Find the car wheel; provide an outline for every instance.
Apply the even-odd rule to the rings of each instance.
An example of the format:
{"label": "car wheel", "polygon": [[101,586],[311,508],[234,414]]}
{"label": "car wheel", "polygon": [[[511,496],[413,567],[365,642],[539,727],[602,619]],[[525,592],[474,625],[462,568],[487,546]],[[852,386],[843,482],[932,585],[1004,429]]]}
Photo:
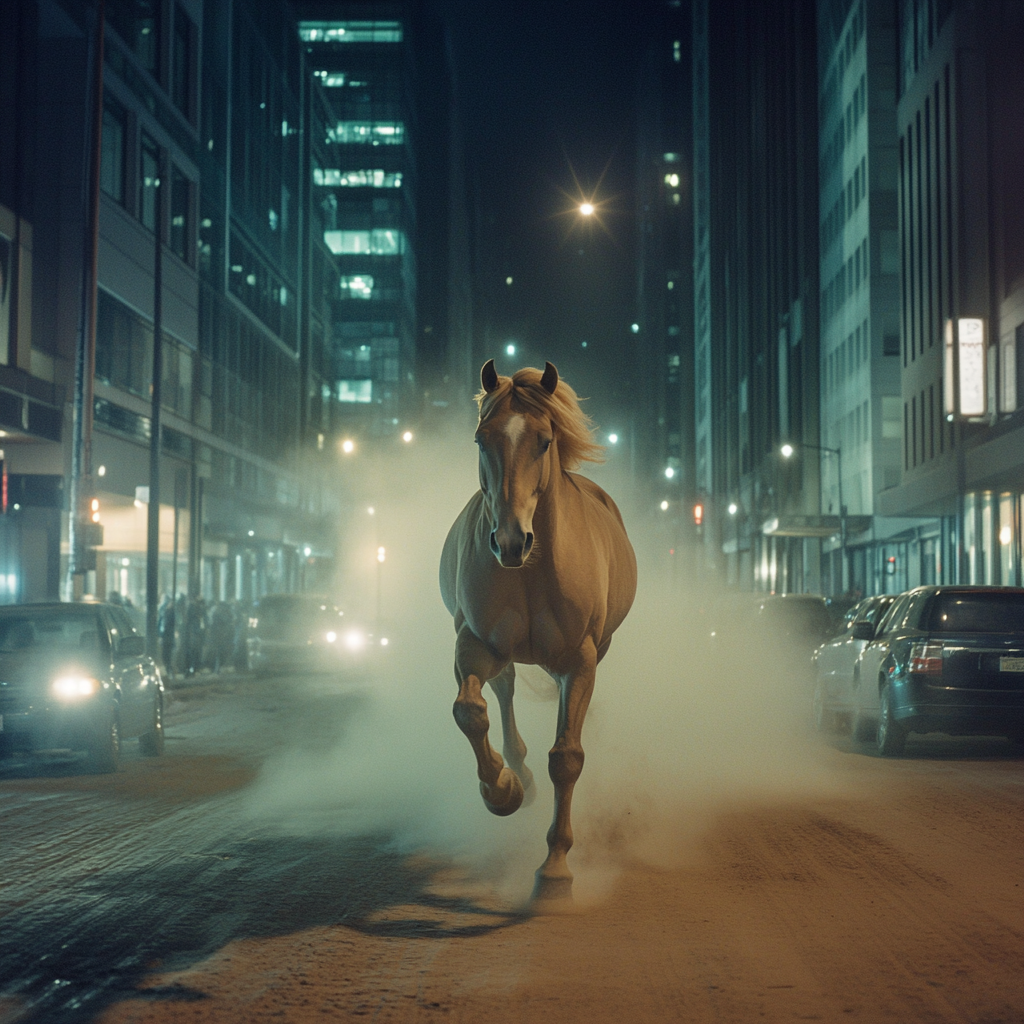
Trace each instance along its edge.
{"label": "car wheel", "polygon": [[120,732],[118,719],[116,713],[112,713],[105,729],[100,733],[94,746],[90,748],[88,762],[93,772],[100,774],[108,774],[116,771],[120,753]]}
{"label": "car wheel", "polygon": [[895,719],[893,713],[891,689],[887,683],[881,687],[879,698],[879,719],[876,736],[876,746],[879,753],[884,756],[898,756],[902,754],[904,749],[907,735],[906,731]]}
{"label": "car wheel", "polygon": [[162,699],[158,696],[156,701],[151,728],[139,736],[139,749],[144,756],[155,757],[163,754],[165,742],[162,715]]}
{"label": "car wheel", "polygon": [[856,708],[849,717],[849,726],[851,739],[859,743],[870,742],[876,738],[876,725],[875,721],[865,716],[860,708]]}
{"label": "car wheel", "polygon": [[827,706],[827,698],[824,683],[819,679],[815,686],[812,702],[812,718],[815,731],[821,734],[835,733],[836,714]]}

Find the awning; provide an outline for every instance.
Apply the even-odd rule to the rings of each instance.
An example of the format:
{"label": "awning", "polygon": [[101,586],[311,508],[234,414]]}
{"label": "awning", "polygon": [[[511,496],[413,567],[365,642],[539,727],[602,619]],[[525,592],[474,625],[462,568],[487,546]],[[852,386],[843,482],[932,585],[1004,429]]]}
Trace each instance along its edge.
{"label": "awning", "polygon": [[[809,538],[829,538],[841,534],[841,521],[839,515],[781,515],[767,519],[762,526],[762,533],[767,536],[779,536]],[[847,537],[864,533],[871,527],[873,517],[865,515],[846,515],[846,531]]]}

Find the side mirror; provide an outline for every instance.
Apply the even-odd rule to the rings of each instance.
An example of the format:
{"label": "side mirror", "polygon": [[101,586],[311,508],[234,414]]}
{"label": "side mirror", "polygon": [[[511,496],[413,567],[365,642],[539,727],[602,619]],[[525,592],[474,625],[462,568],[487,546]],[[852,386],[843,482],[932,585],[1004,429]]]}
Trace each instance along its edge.
{"label": "side mirror", "polygon": [[869,641],[873,639],[874,635],[874,626],[869,620],[858,620],[853,623],[852,632],[853,639]]}
{"label": "side mirror", "polygon": [[142,657],[145,653],[146,644],[144,637],[137,635],[130,635],[120,638],[116,647],[116,655],[119,657]]}

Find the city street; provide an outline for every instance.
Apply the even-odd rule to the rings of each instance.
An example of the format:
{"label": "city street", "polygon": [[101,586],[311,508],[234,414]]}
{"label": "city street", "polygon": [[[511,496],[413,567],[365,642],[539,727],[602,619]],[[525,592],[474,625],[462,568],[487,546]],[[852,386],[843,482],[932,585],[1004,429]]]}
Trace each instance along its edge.
{"label": "city street", "polygon": [[[364,679],[205,677],[169,692],[166,757],[144,760],[129,743],[117,774],[93,777],[65,758],[0,761],[0,809],[4,865],[0,930],[0,1021],[209,1022],[308,1021],[356,1016],[379,1021],[715,1021],[1018,1022],[1024,1018],[1024,778],[1021,754],[1004,740],[914,738],[904,759],[885,761],[843,739],[829,743],[795,734],[754,741],[739,715],[734,749],[723,755],[710,711],[676,731],[678,745],[693,755],[667,753],[659,767],[626,714],[594,698],[587,766],[578,789],[575,913],[534,917],[528,905],[531,872],[541,860],[550,796],[539,739],[530,754],[541,786],[535,806],[504,820],[487,815],[477,796],[470,751],[450,718],[443,676],[412,695],[395,663]],[[522,731],[551,728],[554,709],[531,676],[519,687]],[[608,687],[622,669],[609,657]]]}

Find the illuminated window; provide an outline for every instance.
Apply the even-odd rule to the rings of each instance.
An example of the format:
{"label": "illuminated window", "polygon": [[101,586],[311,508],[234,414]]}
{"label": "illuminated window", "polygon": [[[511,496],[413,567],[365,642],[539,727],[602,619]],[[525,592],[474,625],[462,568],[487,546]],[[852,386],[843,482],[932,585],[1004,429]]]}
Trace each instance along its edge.
{"label": "illuminated window", "polygon": [[665,184],[673,188],[678,188],[680,179],[677,173],[672,172],[665,174],[664,179]]}
{"label": "illuminated window", "polygon": [[314,183],[319,186],[366,187],[383,188],[400,188],[402,184],[402,172],[387,172],[382,169],[373,169],[344,171],[334,168],[314,168],[313,175]]}
{"label": "illuminated window", "polygon": [[299,23],[299,37],[303,42],[333,43],[396,43],[402,41],[403,31],[401,21],[307,21]]}
{"label": "illuminated window", "polygon": [[334,128],[328,128],[327,141],[331,143],[350,144],[401,145],[404,140],[404,124],[399,122],[344,121],[339,121]]}
{"label": "illuminated window", "polygon": [[337,398],[339,402],[356,403],[372,403],[372,380],[342,380],[337,382]]}
{"label": "illuminated window", "polygon": [[372,296],[374,280],[372,275],[344,275],[340,277],[341,298],[346,299],[350,298],[357,299],[370,299]]}
{"label": "illuminated window", "polygon": [[324,242],[335,255],[348,254],[395,255],[405,253],[405,241],[403,232],[389,229],[375,229],[367,231],[337,230],[328,230],[324,232]]}

